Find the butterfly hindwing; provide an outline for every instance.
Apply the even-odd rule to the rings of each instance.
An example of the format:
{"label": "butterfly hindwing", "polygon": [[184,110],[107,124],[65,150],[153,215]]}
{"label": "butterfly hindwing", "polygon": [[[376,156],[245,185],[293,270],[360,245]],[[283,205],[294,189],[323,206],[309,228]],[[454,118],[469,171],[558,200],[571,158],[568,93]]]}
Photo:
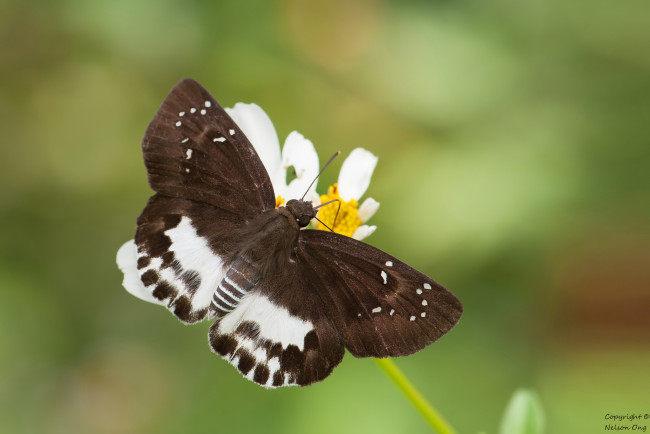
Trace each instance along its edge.
{"label": "butterfly hindwing", "polygon": [[185,79],[175,86],[164,101],[147,129],[142,144],[143,156],[150,184],[155,191],[164,195],[197,201],[247,217],[253,216],[275,207],[275,198],[270,178],[253,147],[237,125],[214,99],[202,86],[192,79]]}
{"label": "butterfly hindwing", "polygon": [[122,256],[118,255],[118,264],[125,273],[124,287],[136,296],[165,306],[180,319],[187,323],[197,322],[205,318],[214,292],[230,264],[235,258],[237,229],[243,224],[239,216],[202,203],[157,194],[151,197],[139,218],[134,240],[125,244],[121,250]]}
{"label": "butterfly hindwing", "polygon": [[304,271],[315,284],[318,293],[340,333],[347,349],[356,357],[388,357],[409,355],[423,348],[438,339],[456,324],[462,313],[462,305],[455,296],[430,278],[404,263],[380,250],[362,242],[338,234],[315,230],[301,231],[298,250],[306,265]]}
{"label": "butterfly hindwing", "polygon": [[312,283],[302,280],[296,261],[282,272],[266,276],[250,293],[243,297],[235,309],[211,326],[209,337],[212,350],[234,365],[246,378],[266,387],[298,385],[304,386],[325,379],[342,359],[344,351],[339,333],[329,317]]}

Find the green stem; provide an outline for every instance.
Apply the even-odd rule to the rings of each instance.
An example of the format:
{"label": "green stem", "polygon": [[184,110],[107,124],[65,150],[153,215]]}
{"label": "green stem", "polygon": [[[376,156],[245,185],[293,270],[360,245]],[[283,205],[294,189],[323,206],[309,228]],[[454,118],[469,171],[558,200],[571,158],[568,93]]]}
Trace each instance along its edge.
{"label": "green stem", "polygon": [[375,360],[382,369],[393,381],[400,389],[422,415],[437,432],[441,434],[456,434],[453,429],[424,397],[398,367],[393,360],[389,358]]}

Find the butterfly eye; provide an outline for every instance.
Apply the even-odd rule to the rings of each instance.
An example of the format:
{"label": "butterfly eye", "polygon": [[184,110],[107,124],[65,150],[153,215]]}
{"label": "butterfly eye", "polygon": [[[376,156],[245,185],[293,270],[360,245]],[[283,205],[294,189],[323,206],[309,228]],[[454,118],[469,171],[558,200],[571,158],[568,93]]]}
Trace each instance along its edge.
{"label": "butterfly eye", "polygon": [[308,215],[301,215],[299,219],[298,218],[298,223],[300,227],[306,227],[309,223],[311,219],[310,218]]}

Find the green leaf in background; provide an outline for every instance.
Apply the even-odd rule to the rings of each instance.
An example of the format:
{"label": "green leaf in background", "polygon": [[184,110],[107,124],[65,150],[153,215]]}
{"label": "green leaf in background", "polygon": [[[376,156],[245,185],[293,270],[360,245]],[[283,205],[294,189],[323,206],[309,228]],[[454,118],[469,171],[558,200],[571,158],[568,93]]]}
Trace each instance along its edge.
{"label": "green leaf in background", "polygon": [[513,395],[505,411],[500,427],[499,434],[541,434],[544,430],[544,416],[541,404],[538,397],[534,392],[523,389],[518,389]]}

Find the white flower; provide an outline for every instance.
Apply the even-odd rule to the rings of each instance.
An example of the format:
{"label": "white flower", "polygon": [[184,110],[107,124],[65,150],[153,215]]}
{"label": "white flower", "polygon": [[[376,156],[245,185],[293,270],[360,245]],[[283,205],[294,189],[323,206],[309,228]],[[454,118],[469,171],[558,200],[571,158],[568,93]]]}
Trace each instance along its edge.
{"label": "white flower", "polygon": [[[367,237],[376,230],[376,226],[369,226],[365,224],[375,213],[379,207],[379,203],[372,198],[366,198],[359,207],[358,202],[368,188],[372,174],[378,161],[377,157],[370,152],[362,148],[357,148],[352,151],[343,164],[336,184],[330,187],[327,194],[321,196],[321,203],[338,198],[341,202],[341,207],[337,214],[338,207],[334,204],[326,206],[320,209],[319,218],[325,221],[336,232],[361,240]],[[326,229],[324,225],[318,224],[319,229]]]}
{"label": "white flower", "polygon": [[[236,103],[234,107],[225,109],[241,129],[254,147],[269,175],[276,195],[281,197],[286,201],[293,199],[300,199],[304,194],[306,200],[317,200],[316,187],[317,182],[307,191],[308,186],[317,176],[319,169],[319,163],[318,156],[312,142],[296,131],[289,134],[285,141],[284,146],[281,153],[277,134],[271,121],[262,108],[255,104]],[[287,184],[287,171],[292,166],[297,177]]]}
{"label": "white flower", "polygon": [[[316,204],[334,199],[340,200],[341,207],[335,223],[334,219],[338,206],[332,205],[321,208],[318,217],[326,221],[334,231],[360,240],[365,238],[375,231],[376,227],[363,224],[372,217],[379,207],[379,203],[371,198],[367,198],[359,207],[358,202],[368,188],[372,174],[377,163],[377,157],[367,150],[360,148],[354,149],[343,163],[339,174],[338,183],[330,187],[328,194],[321,197],[316,193],[317,180],[305,195],[309,184],[316,179],[319,169],[319,159],[313,144],[296,131],[289,134],[281,151],[277,134],[271,121],[264,111],[256,104],[237,103],[233,108],[226,108],[227,112],[239,126],[254,147],[269,174],[276,195],[285,200],[305,198]],[[287,171],[291,166],[295,171],[296,178],[286,184]],[[317,224],[318,229],[326,229],[325,225]]]}

